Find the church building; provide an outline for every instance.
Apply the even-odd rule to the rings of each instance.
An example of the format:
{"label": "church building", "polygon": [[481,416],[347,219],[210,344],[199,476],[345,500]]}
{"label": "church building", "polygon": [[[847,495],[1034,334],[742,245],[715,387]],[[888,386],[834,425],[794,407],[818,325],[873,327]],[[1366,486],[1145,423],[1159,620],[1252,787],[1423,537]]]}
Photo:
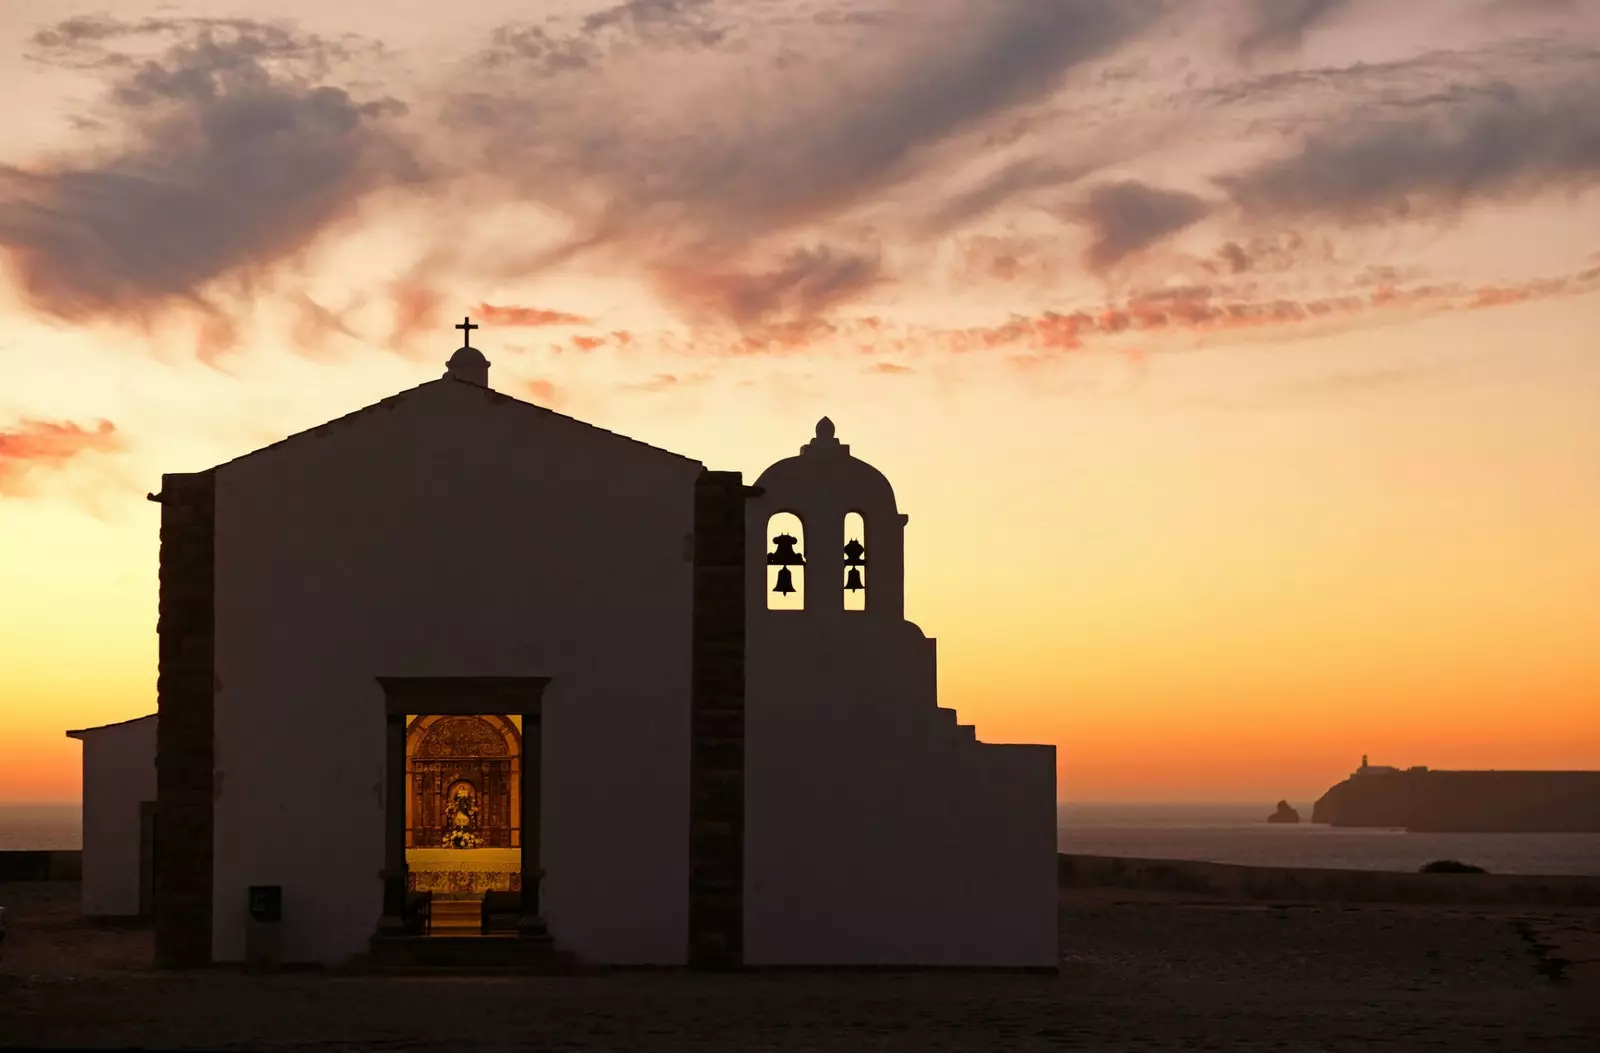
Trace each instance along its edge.
{"label": "church building", "polygon": [[469,335],[441,377],[207,470],[161,478],[158,712],[154,730],[155,802],[146,819],[158,963],[175,967],[246,961],[264,920],[273,926],[277,960],[336,965],[492,945],[591,966],[927,966],[1055,969],[1057,958],[1055,747],[986,743],[937,700],[935,642],[904,617],[904,515],[885,476],[854,455],[825,417],[796,453],[753,481],[497,392]]}

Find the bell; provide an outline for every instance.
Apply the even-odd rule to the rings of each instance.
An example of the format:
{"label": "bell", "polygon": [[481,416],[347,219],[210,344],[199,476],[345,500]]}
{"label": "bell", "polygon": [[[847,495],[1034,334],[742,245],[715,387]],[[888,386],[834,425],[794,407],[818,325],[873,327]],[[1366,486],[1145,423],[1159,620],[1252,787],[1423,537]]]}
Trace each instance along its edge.
{"label": "bell", "polygon": [[792,582],[792,576],[790,571],[786,566],[779,570],[776,584],[772,592],[788,595],[795,591]]}
{"label": "bell", "polygon": [[851,539],[843,549],[846,558],[844,562],[844,566],[855,567],[865,566],[865,562],[863,558],[865,550],[861,543],[855,539]]}
{"label": "bell", "polygon": [[856,592],[864,590],[860,570],[852,566],[848,571],[846,581],[844,587],[846,591]]}
{"label": "bell", "polygon": [[772,538],[776,549],[767,556],[767,564],[786,567],[804,565],[804,557],[793,549],[799,539],[785,533]]}

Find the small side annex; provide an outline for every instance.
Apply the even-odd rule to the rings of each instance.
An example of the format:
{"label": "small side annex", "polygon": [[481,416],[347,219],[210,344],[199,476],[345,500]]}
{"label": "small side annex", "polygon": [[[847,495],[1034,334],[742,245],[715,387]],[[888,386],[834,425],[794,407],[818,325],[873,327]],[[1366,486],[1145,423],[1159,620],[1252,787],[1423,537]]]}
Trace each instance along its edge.
{"label": "small side annex", "polygon": [[147,918],[153,914],[153,879],[154,819],[157,795],[156,754],[158,717],[154,714],[130,720],[66,732],[67,736],[82,742],[82,913],[89,918]]}

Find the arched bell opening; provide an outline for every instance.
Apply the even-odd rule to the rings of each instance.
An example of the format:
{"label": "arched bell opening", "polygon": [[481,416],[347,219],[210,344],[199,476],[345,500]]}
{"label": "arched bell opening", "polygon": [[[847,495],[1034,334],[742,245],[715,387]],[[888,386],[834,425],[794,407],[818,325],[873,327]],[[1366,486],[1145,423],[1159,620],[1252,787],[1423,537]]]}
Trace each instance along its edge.
{"label": "arched bell opening", "polygon": [[805,606],[805,588],[804,525],[798,515],[790,512],[778,512],[769,517],[766,530],[767,546],[767,610],[803,610]]}
{"label": "arched bell opening", "polygon": [[850,512],[844,516],[843,532],[845,539],[842,555],[843,593],[843,608],[847,611],[864,611],[867,605],[867,567],[866,530],[864,516],[858,512]]}

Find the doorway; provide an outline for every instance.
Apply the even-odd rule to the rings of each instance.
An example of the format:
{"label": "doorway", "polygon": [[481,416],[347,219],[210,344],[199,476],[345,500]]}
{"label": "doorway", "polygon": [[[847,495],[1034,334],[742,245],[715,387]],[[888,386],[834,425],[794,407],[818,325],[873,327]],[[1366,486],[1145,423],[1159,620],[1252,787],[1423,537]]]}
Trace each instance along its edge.
{"label": "doorway", "polygon": [[540,902],[541,700],[548,678],[502,677],[379,677],[385,696],[386,751],[384,909],[377,936],[395,938],[429,935],[514,935],[546,938]]}
{"label": "doorway", "polygon": [[520,777],[522,761],[522,717],[510,714],[440,715],[408,715],[406,744],[407,798],[406,854],[413,934],[440,936],[480,935],[505,930],[502,919],[484,906],[516,907],[521,881]]}

